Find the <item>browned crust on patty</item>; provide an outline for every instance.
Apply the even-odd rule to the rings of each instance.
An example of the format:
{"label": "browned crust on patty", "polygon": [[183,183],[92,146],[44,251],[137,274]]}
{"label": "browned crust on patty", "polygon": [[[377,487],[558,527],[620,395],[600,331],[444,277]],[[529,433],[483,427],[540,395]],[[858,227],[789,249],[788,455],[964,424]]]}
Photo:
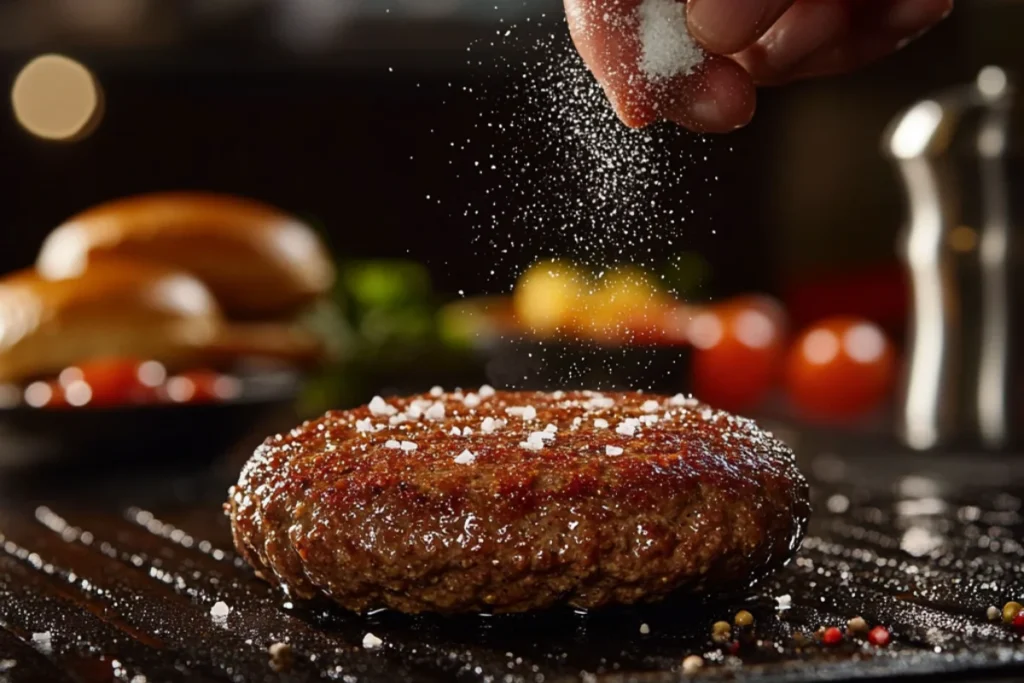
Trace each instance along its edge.
{"label": "browned crust on patty", "polygon": [[[740,590],[785,564],[801,542],[809,512],[808,487],[787,447],[751,421],[714,410],[691,399],[634,393],[491,393],[486,391],[392,398],[352,410],[334,412],[264,441],[244,468],[227,504],[237,549],[265,580],[278,583],[289,593],[308,599],[322,593],[354,611],[383,606],[406,612],[524,611],[564,603],[586,608],[655,600],[673,593],[721,594]],[[487,434],[482,427],[486,419],[505,421]]]}

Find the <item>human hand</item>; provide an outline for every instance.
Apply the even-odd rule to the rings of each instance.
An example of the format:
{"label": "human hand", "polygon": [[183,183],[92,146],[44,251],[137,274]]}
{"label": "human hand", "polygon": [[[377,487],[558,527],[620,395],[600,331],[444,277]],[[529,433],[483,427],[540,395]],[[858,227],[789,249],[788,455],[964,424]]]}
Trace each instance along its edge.
{"label": "human hand", "polygon": [[690,35],[706,53],[704,60],[690,72],[652,79],[640,66],[645,47],[640,39],[641,9],[646,0],[563,0],[576,48],[603,87],[623,123],[638,128],[664,118],[699,132],[727,132],[747,124],[755,113],[756,87],[783,84],[794,80],[848,72],[897,50],[944,18],[952,10],[953,0],[687,0],[673,0],[684,5]]}

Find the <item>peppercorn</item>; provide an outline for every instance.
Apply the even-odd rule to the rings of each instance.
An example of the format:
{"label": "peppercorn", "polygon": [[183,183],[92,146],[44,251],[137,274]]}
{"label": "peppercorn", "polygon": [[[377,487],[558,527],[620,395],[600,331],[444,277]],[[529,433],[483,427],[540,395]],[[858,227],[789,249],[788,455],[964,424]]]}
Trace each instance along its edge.
{"label": "peppercorn", "polygon": [[867,633],[869,627],[866,621],[862,617],[858,616],[849,620],[847,624],[848,633],[853,634]]}
{"label": "peppercorn", "polygon": [[1010,601],[1003,606],[1002,615],[1003,622],[1008,624],[1012,622],[1015,617],[1021,612],[1024,607],[1019,602]]}
{"label": "peppercorn", "polygon": [[754,621],[754,616],[748,611],[742,610],[737,612],[734,618],[734,623],[739,627],[749,627],[753,625]]}
{"label": "peppercorn", "polygon": [[1011,623],[1013,627],[1019,630],[1024,630],[1024,611],[1015,617]]}
{"label": "peppercorn", "polygon": [[739,641],[732,641],[729,646],[728,649],[729,654],[734,655],[738,654],[740,650],[740,645]]}
{"label": "peppercorn", "polygon": [[986,612],[986,615],[989,621],[998,621],[1001,617],[1001,613],[999,609],[994,606],[989,606]]}
{"label": "peppercorn", "polygon": [[704,659],[700,656],[692,655],[685,658],[682,663],[682,671],[684,675],[691,675],[695,673],[704,666]]}
{"label": "peppercorn", "polygon": [[876,626],[868,633],[868,639],[870,643],[883,648],[889,644],[891,636],[889,631],[885,628],[881,626]]}
{"label": "peppercorn", "polygon": [[712,627],[712,640],[717,643],[727,643],[731,636],[731,625],[725,621],[716,621]]}
{"label": "peppercorn", "polygon": [[843,639],[843,633],[836,627],[830,627],[825,630],[822,639],[825,645],[830,645],[828,646],[839,644]]}

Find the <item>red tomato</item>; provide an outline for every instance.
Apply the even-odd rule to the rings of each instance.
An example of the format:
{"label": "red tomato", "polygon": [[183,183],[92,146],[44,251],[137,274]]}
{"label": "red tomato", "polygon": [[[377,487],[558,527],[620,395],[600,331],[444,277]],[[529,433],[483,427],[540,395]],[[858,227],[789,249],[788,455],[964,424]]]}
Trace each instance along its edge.
{"label": "red tomato", "polygon": [[91,393],[90,399],[85,401],[91,405],[105,406],[152,402],[157,396],[156,387],[144,371],[140,372],[141,368],[148,367],[151,363],[142,363],[134,359],[111,358],[92,360],[67,369],[60,374],[60,382],[67,392],[80,387],[80,383],[87,385]]}
{"label": "red tomato", "polygon": [[809,416],[827,419],[839,419],[859,416],[879,406],[885,398],[893,383],[896,360],[894,349],[882,330],[875,324],[867,320],[851,317],[835,317],[820,322],[807,329],[796,339],[789,352],[786,367],[786,387],[791,400]]}
{"label": "red tomato", "polygon": [[777,315],[769,314],[761,303],[744,298],[704,309],[695,313],[689,327],[689,337],[694,349],[692,375],[694,392],[697,397],[717,407],[732,411],[742,411],[752,408],[762,401],[775,383],[783,356],[784,328]]}

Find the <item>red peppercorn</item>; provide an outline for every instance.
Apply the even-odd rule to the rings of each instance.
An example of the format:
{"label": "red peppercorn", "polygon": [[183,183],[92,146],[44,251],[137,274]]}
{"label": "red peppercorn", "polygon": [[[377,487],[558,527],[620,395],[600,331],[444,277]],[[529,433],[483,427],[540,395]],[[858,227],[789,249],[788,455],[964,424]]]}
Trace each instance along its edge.
{"label": "red peppercorn", "polygon": [[843,640],[843,633],[836,627],[828,627],[825,631],[822,637],[823,643],[826,645],[835,645],[839,643]]}
{"label": "red peppercorn", "polygon": [[881,626],[877,626],[872,628],[868,635],[868,640],[870,643],[880,647],[884,647],[888,645],[891,637],[889,631],[885,628]]}
{"label": "red peppercorn", "polygon": [[1019,630],[1024,630],[1024,611],[1015,616],[1012,621],[1012,626]]}
{"label": "red peppercorn", "polygon": [[737,641],[733,641],[728,645],[728,650],[729,654],[735,655],[739,653],[740,647],[740,643]]}

